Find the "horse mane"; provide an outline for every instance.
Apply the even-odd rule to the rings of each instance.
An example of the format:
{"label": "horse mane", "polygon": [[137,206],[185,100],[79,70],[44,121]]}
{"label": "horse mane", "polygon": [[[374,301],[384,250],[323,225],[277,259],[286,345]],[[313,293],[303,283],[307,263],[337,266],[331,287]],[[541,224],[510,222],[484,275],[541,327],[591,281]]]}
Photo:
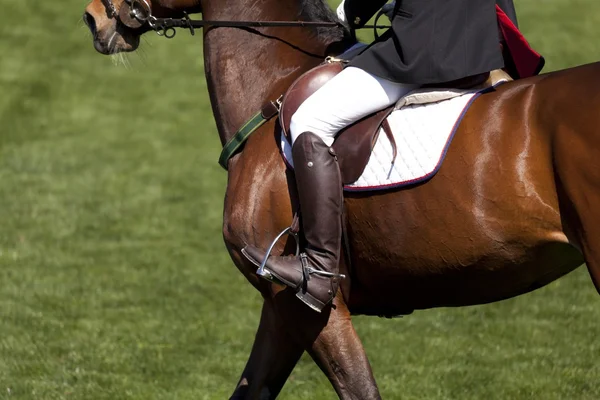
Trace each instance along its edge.
{"label": "horse mane", "polygon": [[[301,20],[310,21],[335,22],[340,22],[336,14],[329,6],[325,0],[301,0],[301,12],[300,16]],[[337,27],[335,28],[317,28],[317,34],[320,39],[327,43],[338,43],[342,42],[348,45],[355,44],[356,40],[347,27]]]}

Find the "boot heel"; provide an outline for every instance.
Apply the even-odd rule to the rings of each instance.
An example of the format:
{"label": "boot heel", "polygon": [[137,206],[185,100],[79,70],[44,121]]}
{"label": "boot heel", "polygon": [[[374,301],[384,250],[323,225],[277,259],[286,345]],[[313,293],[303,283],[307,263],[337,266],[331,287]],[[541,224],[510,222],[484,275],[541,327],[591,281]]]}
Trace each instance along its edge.
{"label": "boot heel", "polygon": [[320,313],[325,306],[326,304],[315,298],[307,292],[301,289],[296,292],[296,297],[312,309]]}

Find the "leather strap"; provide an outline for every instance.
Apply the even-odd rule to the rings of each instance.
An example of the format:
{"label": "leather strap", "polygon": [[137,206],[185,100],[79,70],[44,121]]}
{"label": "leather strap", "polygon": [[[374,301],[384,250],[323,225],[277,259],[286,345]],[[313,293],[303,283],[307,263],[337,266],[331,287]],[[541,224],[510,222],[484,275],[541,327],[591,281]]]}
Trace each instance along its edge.
{"label": "leather strap", "polygon": [[[396,160],[397,156],[397,146],[395,140],[389,121],[386,116],[386,118],[382,123],[382,127],[388,139],[389,140],[393,150],[393,153],[392,164],[394,164]],[[373,147],[375,144],[374,142]]]}
{"label": "leather strap", "polygon": [[219,164],[226,170],[228,170],[228,162],[253,133],[259,128],[271,119],[278,114],[281,101],[281,97],[276,101],[268,102],[263,108],[242,126],[226,144],[223,149],[219,158]]}

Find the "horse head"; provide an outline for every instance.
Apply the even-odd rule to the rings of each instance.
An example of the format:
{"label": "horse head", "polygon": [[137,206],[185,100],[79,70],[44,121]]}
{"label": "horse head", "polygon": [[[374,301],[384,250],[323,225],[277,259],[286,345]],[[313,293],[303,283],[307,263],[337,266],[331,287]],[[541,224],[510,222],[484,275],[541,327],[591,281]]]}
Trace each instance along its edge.
{"label": "horse head", "polygon": [[151,15],[157,18],[180,18],[186,13],[196,13],[201,12],[200,0],[92,0],[85,9],[83,19],[93,35],[94,48],[102,54],[115,54],[121,52],[132,52],[138,48],[141,35],[150,30],[148,19]]}

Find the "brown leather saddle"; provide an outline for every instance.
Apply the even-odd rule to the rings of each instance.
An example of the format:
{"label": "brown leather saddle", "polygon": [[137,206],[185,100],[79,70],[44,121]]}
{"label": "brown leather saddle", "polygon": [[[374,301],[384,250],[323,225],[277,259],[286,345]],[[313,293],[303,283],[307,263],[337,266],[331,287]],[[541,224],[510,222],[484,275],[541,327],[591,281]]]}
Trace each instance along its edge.
{"label": "brown leather saddle", "polygon": [[[344,184],[350,184],[358,180],[367,165],[372,150],[377,140],[382,125],[394,149],[394,157],[396,153],[394,138],[387,124],[386,119],[393,110],[394,106],[390,107],[368,116],[341,131],[336,137],[333,147],[336,152]],[[306,99],[320,88],[328,81],[343,70],[343,65],[339,62],[332,62],[323,64],[305,73],[292,84],[284,96],[280,110],[280,122],[285,135],[289,139],[289,129],[292,116]]]}
{"label": "brown leather saddle", "polygon": [[[395,104],[385,109],[368,116],[341,131],[336,137],[333,147],[337,155],[344,184],[351,184],[360,178],[369,160],[373,148],[381,131],[386,134],[393,148],[393,157],[396,158],[397,153],[395,140],[386,119],[394,109]],[[324,85],[328,81],[343,70],[343,64],[339,62],[327,62],[316,67],[299,77],[290,87],[284,97],[281,105],[279,119],[285,135],[289,139],[290,124],[292,116],[306,99]],[[503,72],[499,70],[488,74],[482,74],[443,84],[435,85],[439,89],[451,88],[458,89],[481,89],[491,86],[500,79],[511,79]]]}

